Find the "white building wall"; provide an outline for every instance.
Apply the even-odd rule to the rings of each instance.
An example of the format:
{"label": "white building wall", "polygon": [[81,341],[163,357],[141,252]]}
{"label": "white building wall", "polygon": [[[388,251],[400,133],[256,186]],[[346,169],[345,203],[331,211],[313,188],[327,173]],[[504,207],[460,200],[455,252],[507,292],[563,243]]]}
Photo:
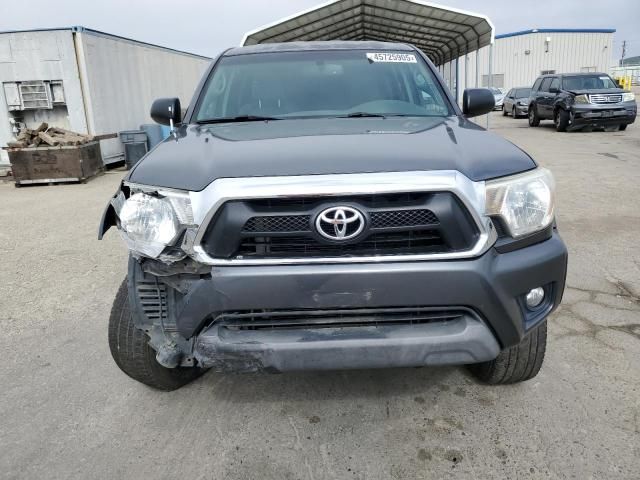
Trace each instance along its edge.
{"label": "white building wall", "polygon": [[[92,134],[103,134],[138,128],[141,124],[153,123],[148,113],[153,100],[160,97],[179,97],[184,110],[190,101],[196,86],[210,62],[207,58],[174,51],[121,38],[84,30],[77,33],[80,53],[86,66],[86,74],[89,129]],[[104,158],[119,153],[123,150],[118,139],[102,142],[102,151]]]}
{"label": "white building wall", "polygon": [[[543,70],[554,70],[558,73],[580,72],[585,68],[591,68],[601,72],[608,72],[611,63],[613,38],[613,33],[577,32],[537,32],[495,39],[493,56],[493,75],[503,75],[503,88],[508,89],[523,86],[531,86]],[[465,70],[467,70],[467,88],[487,86],[483,81],[489,73],[489,47],[484,47],[478,52],[473,52],[464,57],[460,57],[458,62],[459,100],[465,87]],[[480,61],[476,85],[476,55]],[[550,38],[548,51],[546,51],[546,38]]]}
{"label": "white building wall", "polygon": [[[48,121],[81,132],[86,132],[86,121],[71,30],[51,30],[10,33],[0,33],[0,83],[8,82],[42,80],[62,80],[66,102],[66,110],[45,111],[15,112],[16,116],[23,116],[30,127],[41,121]],[[10,117],[4,96],[4,90],[0,84],[0,146],[5,146],[6,142],[14,139],[9,121]],[[0,150],[0,163],[8,163],[6,152]],[[60,112],[64,112],[61,117]]]}
{"label": "white building wall", "polygon": [[[104,134],[139,128],[141,124],[152,123],[149,112],[153,99],[165,96],[178,96],[185,107],[211,59],[79,28],[75,31],[70,29],[0,33],[0,147],[14,139],[2,82],[42,80],[62,80],[67,108],[59,108],[16,112],[12,115],[24,117],[28,127],[34,127],[42,121],[82,133]],[[103,158],[121,154],[123,149],[119,139],[101,141]],[[0,150],[0,163],[8,163],[6,152]]]}

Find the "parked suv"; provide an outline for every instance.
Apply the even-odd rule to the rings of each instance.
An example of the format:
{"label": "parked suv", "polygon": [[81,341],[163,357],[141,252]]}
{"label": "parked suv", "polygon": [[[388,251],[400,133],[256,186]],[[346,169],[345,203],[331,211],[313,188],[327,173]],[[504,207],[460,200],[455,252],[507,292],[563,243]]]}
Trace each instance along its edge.
{"label": "parked suv", "polygon": [[533,85],[529,102],[529,125],[533,127],[538,126],[540,121],[544,119],[552,119],[558,131],[576,130],[586,127],[598,127],[617,126],[621,130],[625,130],[627,126],[635,121],[637,107],[634,93],[619,88],[616,82],[604,73],[581,73],[579,74],[545,75],[538,78]]}
{"label": "parked suv", "polygon": [[116,225],[130,251],[128,273],[115,298],[109,322],[109,345],[116,364],[132,378],[159,389],[176,389],[207,370],[272,372],[468,364],[480,380],[493,384],[519,382],[534,377],[542,366],[547,340],[546,318],[559,305],[565,285],[567,251],[554,225],[554,183],[551,173],[514,145],[471,122],[468,118],[492,111],[495,101],[488,89],[465,90],[462,111],[425,54],[410,45],[375,42],[315,42],[260,45],[229,49],[211,64],[182,119],[179,99],[158,99],[150,112],[155,121],[173,126],[173,134],[134,166],[111,200],[100,224],[99,237]]}

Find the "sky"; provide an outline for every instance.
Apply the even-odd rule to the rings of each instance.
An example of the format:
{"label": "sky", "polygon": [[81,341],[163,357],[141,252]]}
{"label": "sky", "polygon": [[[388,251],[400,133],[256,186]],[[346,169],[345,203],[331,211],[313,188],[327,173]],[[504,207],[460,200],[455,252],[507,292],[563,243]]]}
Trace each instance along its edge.
{"label": "sky", "polygon": [[[320,4],[325,0],[96,0],[29,0],[27,9],[18,2],[0,0],[0,31],[73,26],[78,25],[110,33],[211,57],[228,47],[238,45],[246,32],[302,10]],[[605,1],[601,0],[436,0],[432,3],[473,11],[490,17],[498,34],[537,28],[615,28],[612,64],[619,60],[623,40],[627,41],[627,58],[640,54],[640,0]]]}

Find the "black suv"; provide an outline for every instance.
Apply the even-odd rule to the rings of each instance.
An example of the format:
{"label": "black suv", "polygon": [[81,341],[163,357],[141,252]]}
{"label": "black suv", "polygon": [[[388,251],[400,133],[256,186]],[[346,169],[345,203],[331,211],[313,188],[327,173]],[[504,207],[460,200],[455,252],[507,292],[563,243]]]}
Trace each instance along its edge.
{"label": "black suv", "polygon": [[635,121],[637,110],[634,93],[621,89],[613,79],[604,73],[582,73],[578,74],[544,75],[538,78],[533,85],[529,100],[528,117],[530,126],[534,127],[539,125],[540,120],[547,119],[552,119],[558,131],[576,130],[586,127],[599,127],[618,126],[620,130],[625,130],[627,126]]}
{"label": "black suv", "polygon": [[535,377],[541,366],[546,349],[547,317],[560,303],[565,283],[567,252],[554,224],[554,182],[550,173],[517,147],[467,119],[493,110],[494,98],[488,89],[465,90],[461,110],[434,66],[420,50],[404,44],[373,42],[313,42],[260,45],[229,49],[211,64],[182,119],[179,99],[158,99],[150,112],[157,122],[172,125],[172,135],[134,166],[109,203],[100,225],[100,238],[110,226],[117,226],[130,252],[128,274],[116,296],[109,322],[109,345],[117,366],[136,380],[160,389],[176,389],[209,368],[225,371],[264,371],[271,372],[469,364],[478,378],[489,383],[514,383]]}

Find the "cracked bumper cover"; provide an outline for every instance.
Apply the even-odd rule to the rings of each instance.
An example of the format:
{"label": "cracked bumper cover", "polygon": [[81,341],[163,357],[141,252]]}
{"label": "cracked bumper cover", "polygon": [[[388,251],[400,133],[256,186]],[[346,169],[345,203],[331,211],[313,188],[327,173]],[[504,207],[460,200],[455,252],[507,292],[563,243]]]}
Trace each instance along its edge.
{"label": "cracked bumper cover", "polygon": [[635,102],[624,102],[620,104],[610,105],[605,104],[601,105],[574,105],[570,108],[573,115],[573,126],[601,125],[606,126],[606,125],[629,124],[634,123],[637,113],[637,106]]}
{"label": "cracked bumper cover", "polygon": [[491,360],[497,356],[501,349],[487,326],[470,315],[453,321],[422,325],[376,326],[364,326],[315,330],[297,329],[278,331],[234,331],[215,325],[199,336],[196,345],[195,355],[200,365],[224,370],[241,371],[271,370],[276,372],[302,370],[322,370],[464,364]]}
{"label": "cracked bumper cover", "polygon": [[[195,355],[201,365],[226,370],[271,370],[276,371],[410,366],[469,363],[491,360],[503,349],[519,343],[531,328],[543,321],[560,302],[564,288],[567,263],[567,250],[558,234],[554,233],[547,241],[507,253],[499,253],[494,249],[473,260],[372,264],[218,267],[213,269],[211,279],[198,281],[190,290],[177,320],[177,329],[186,338],[195,338]],[[229,330],[215,323],[202,328],[215,313],[244,310],[401,307],[423,306],[464,307],[475,313],[449,323],[325,329]],[[544,285],[548,299],[533,313],[524,308],[523,297],[529,290]]]}

